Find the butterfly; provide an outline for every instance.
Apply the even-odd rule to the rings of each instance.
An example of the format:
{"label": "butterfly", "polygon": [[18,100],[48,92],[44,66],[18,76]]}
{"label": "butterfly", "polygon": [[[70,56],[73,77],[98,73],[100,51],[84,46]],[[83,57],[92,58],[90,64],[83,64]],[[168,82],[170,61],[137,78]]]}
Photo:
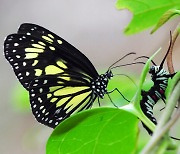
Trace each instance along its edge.
{"label": "butterfly", "polygon": [[[149,72],[151,75],[151,79],[153,83],[153,86],[147,91],[142,90],[141,92],[142,98],[140,102],[140,105],[143,112],[155,125],[157,125],[157,121],[155,117],[154,116],[153,109],[157,102],[161,99],[162,99],[165,104],[166,97],[165,94],[166,88],[167,90],[168,82],[169,78],[172,78],[175,74],[176,73],[172,74],[168,73],[163,67],[165,61],[170,51],[170,49],[172,45],[172,37],[170,32],[170,42],[169,47],[164,57],[159,66],[152,60],[151,61],[153,65],[150,68]],[[145,128],[150,135],[152,135],[153,132],[143,123],[142,123],[144,128]],[[148,56],[141,56],[135,59],[144,58],[150,59],[149,58]]]}
{"label": "butterfly", "polygon": [[[105,94],[108,94],[107,87],[109,81],[113,76],[111,68],[115,63],[111,65],[105,74],[99,75],[96,69],[87,57],[77,49],[62,38],[42,27],[31,23],[24,23],[19,28],[17,33],[7,36],[4,43],[4,55],[11,65],[18,79],[25,89],[29,91],[30,102],[33,113],[38,122],[50,127],[55,128],[59,123],[73,114],[92,107],[91,106],[96,99],[103,98]],[[129,53],[122,58],[119,61],[127,56],[136,53]],[[116,87],[115,89],[120,93]]]}

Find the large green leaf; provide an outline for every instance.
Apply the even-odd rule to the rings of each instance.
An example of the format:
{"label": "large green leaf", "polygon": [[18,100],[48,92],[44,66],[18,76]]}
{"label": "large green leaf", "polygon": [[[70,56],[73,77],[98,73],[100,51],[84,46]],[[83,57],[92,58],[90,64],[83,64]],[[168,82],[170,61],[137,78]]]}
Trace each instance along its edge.
{"label": "large green leaf", "polygon": [[125,29],[125,33],[128,34],[133,34],[141,31],[150,27],[154,25],[158,22],[160,18],[167,10],[172,9],[179,9],[180,7],[180,0],[117,0],[116,7],[118,9],[126,9],[130,10],[133,14],[133,17],[131,21],[127,27]]}
{"label": "large green leaf", "polygon": [[84,111],[69,118],[60,124],[53,132],[48,141],[46,146],[46,150],[47,154],[68,154],[66,153],[73,154],[109,154],[126,153],[130,154],[134,152],[136,147],[137,138],[138,130],[138,121],[137,117],[125,111],[119,109],[107,108],[99,108],[85,111]]}

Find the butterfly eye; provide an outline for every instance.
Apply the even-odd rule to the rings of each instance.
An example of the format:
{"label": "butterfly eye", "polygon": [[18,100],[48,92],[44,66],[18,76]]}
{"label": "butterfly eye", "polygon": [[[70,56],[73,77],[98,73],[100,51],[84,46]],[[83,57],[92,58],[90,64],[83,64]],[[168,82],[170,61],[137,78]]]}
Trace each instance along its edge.
{"label": "butterfly eye", "polygon": [[155,72],[155,66],[151,66],[149,72],[150,74],[154,74]]}
{"label": "butterfly eye", "polygon": [[106,73],[106,77],[109,79],[111,79],[113,76],[113,74],[111,70],[108,70]]}

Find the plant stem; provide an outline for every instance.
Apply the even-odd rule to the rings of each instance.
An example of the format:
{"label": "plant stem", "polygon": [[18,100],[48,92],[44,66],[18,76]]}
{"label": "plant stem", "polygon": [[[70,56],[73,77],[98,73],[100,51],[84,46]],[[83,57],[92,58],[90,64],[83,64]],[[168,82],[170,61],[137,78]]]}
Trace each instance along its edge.
{"label": "plant stem", "polygon": [[162,137],[163,134],[159,133],[163,130],[162,129],[166,123],[169,119],[176,105],[176,104],[180,97],[180,80],[174,88],[173,93],[172,91],[171,95],[168,100],[167,103],[166,107],[163,113],[160,121],[151,139],[144,149],[142,150],[141,154],[145,154],[149,153],[148,154],[152,151],[153,147],[155,147],[159,142]]}
{"label": "plant stem", "polygon": [[171,45],[169,53],[167,57],[167,64],[170,75],[171,74],[175,73],[173,65],[172,56],[172,55],[174,44],[179,34],[180,23],[179,23],[176,28],[172,34],[172,45]]}
{"label": "plant stem", "polygon": [[163,140],[161,145],[157,148],[157,150],[156,154],[164,154],[164,153],[166,150],[167,144],[168,146],[168,141],[167,140]]}

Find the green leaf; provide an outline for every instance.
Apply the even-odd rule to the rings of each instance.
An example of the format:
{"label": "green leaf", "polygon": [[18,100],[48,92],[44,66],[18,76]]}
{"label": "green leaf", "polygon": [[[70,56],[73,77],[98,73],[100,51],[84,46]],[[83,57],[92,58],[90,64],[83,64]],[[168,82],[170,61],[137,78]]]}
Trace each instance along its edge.
{"label": "green leaf", "polygon": [[117,0],[116,4],[116,8],[119,9],[127,9],[131,11],[134,14],[132,19],[128,26],[125,29],[125,34],[133,34],[141,31],[150,27],[154,25],[158,22],[160,18],[167,10],[172,9],[179,9],[180,7],[180,1],[178,0]]}
{"label": "green leaf", "polygon": [[48,140],[46,147],[46,154],[65,154],[69,153],[78,154],[99,154],[101,153],[106,154],[129,153],[133,153],[136,147],[137,138],[138,130],[138,119],[133,115],[127,112],[118,109],[108,108],[96,108],[98,109],[93,109],[81,112],[67,119],[58,126],[53,132]]}
{"label": "green leaf", "polygon": [[159,21],[156,25],[151,32],[151,35],[153,33],[164,24],[171,18],[175,15],[178,15],[176,14],[180,15],[180,10],[172,9],[169,10],[163,14]]}

